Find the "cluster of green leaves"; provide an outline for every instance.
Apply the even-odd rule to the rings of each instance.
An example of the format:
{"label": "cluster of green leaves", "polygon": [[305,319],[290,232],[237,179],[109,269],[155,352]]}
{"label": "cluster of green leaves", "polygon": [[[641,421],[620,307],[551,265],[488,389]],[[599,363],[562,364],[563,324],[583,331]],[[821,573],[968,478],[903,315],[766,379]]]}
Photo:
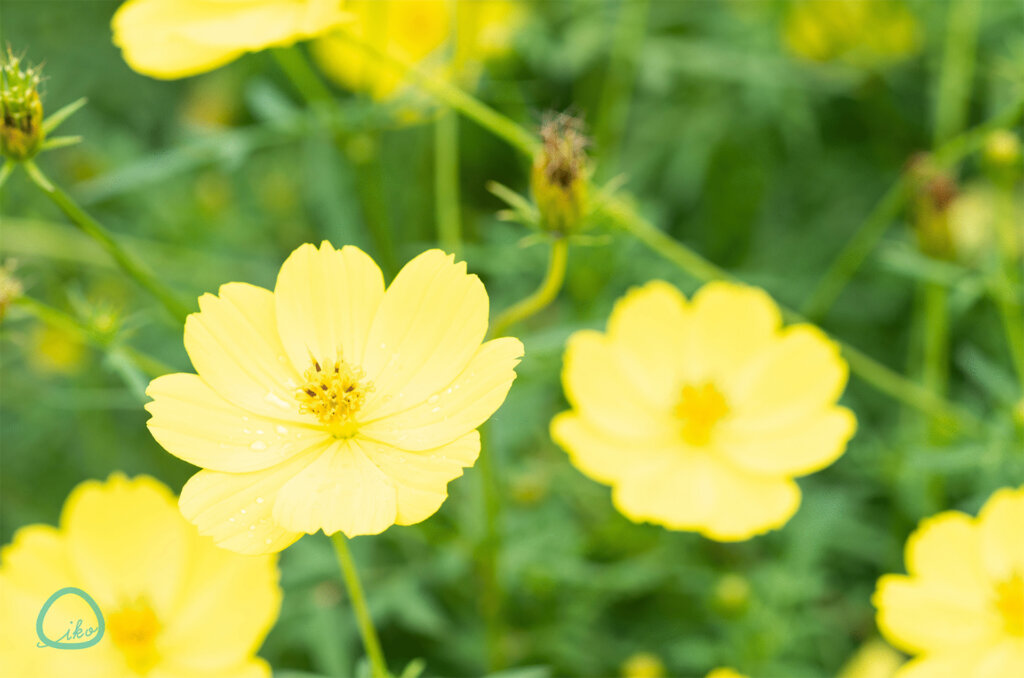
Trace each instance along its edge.
{"label": "cluster of green leaves", "polygon": [[[700,676],[716,665],[732,665],[758,678],[832,677],[858,645],[876,634],[870,596],[879,574],[902,570],[902,544],[920,518],[950,507],[975,512],[992,490],[1024,482],[1024,444],[1009,411],[1019,394],[998,316],[976,273],[955,264],[937,265],[916,252],[909,226],[899,219],[821,321],[826,329],[901,372],[917,362],[922,330],[916,288],[927,280],[950,290],[950,396],[979,414],[983,428],[953,436],[936,436],[922,419],[854,379],[843,399],[859,416],[859,432],[838,464],[802,481],[803,508],[783,530],[745,543],[727,544],[627,521],[612,508],[608,490],[577,473],[546,433],[551,416],[566,407],[558,378],[565,339],[576,329],[602,326],[614,300],[630,287],[657,276],[692,292],[698,283],[623,234],[572,249],[566,287],[557,303],[517,331],[528,351],[508,401],[495,418],[486,450],[499,469],[501,506],[499,576],[504,595],[497,649],[519,677],[611,675],[635,651],[656,653],[674,676]],[[928,148],[948,10],[947,2],[914,3],[924,38],[923,53],[884,71],[800,62],[786,53],[779,33],[784,2],[651,2],[648,17],[619,2],[532,2],[533,15],[511,54],[490,65],[477,93],[521,123],[536,124],[545,109],[571,109],[595,125],[597,180],[624,175],[646,214],[709,259],[793,307],[801,306],[841,248],[915,151]],[[404,123],[401,108],[340,93],[330,121],[305,106],[267,54],[253,55],[210,75],[168,84],[132,74],[109,41],[108,21],[118,2],[2,2],[1,39],[47,63],[44,102],[51,110],[84,95],[91,104],[68,125],[87,142],[41,159],[40,164],[166,281],[191,299],[233,279],[272,287],[279,262],[302,241],[360,245],[391,268],[435,243],[432,127]],[[38,322],[11,311],[0,330],[2,542],[25,523],[56,522],[63,499],[76,483],[118,471],[152,474],[177,489],[194,470],[160,449],[145,430],[142,391],[150,374],[122,348],[138,347],[175,369],[189,369],[178,326],[20,176],[7,182],[0,205],[0,255],[16,258],[27,293],[103,332],[78,354],[74,335],[42,334]],[[485,527],[478,469],[470,469],[435,518],[353,543],[392,668],[423,657],[428,676],[480,675],[488,665],[486,628],[481,624],[479,543]],[[362,653],[328,542],[309,537],[282,554],[284,609],[262,652],[284,678],[351,675]],[[486,281],[495,310],[507,306],[537,285],[546,257],[542,247],[521,247],[523,231],[494,217],[503,205],[484,189],[489,180],[525,191],[529,163],[470,122],[462,122],[459,160],[466,261]],[[1024,8],[1013,2],[984,3],[969,103],[971,121],[980,121],[1021,96]],[[386,222],[394,251],[383,251],[366,226],[368,218]],[[635,28],[628,21],[646,21],[646,36],[631,48],[616,37]],[[971,159],[961,173],[979,173]]]}

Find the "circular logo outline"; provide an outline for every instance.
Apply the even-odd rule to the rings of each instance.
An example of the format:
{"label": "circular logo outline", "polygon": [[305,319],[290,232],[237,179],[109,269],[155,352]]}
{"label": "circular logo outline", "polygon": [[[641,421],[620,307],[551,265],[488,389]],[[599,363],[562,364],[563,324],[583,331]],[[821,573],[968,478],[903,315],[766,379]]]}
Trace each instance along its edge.
{"label": "circular logo outline", "polygon": [[[88,593],[77,587],[68,586],[60,589],[50,596],[40,610],[36,623],[36,630],[39,640],[46,646],[56,649],[85,649],[96,645],[104,635],[105,629],[105,621],[102,613],[98,605]],[[94,637],[83,642],[65,642],[51,640],[45,633],[43,629],[43,622],[46,614],[55,602],[64,595],[76,595],[86,602],[96,615],[98,628]]]}

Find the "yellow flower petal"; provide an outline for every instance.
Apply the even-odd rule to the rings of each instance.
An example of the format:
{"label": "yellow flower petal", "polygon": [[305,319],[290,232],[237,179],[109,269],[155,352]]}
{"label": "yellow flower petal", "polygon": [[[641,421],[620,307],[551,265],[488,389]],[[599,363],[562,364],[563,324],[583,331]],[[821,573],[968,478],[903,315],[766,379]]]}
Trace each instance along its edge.
{"label": "yellow flower petal", "polygon": [[[80,585],[79,577],[75,571],[69,557],[66,544],[57,529],[46,525],[31,525],[18,529],[15,533],[12,543],[0,549],[0,560],[3,564],[4,583],[23,591],[43,596],[44,602],[58,587]],[[54,583],[64,582],[66,583],[53,589]]]}
{"label": "yellow flower petal", "polygon": [[340,357],[353,366],[362,365],[365,346],[370,327],[384,294],[383,278],[379,267],[359,248],[348,245],[337,251],[325,240],[319,249],[308,243],[295,250],[282,265],[275,289],[276,326],[286,351],[297,372],[301,374],[310,367],[312,358],[322,361],[331,361]]}
{"label": "yellow flower petal", "polygon": [[878,626],[885,638],[896,647],[912,653],[949,650],[956,647],[958,651],[990,645],[999,638],[1003,626],[986,599],[968,596],[946,586],[926,583],[900,575],[887,575],[880,578],[873,602],[878,610]]}
{"label": "yellow flower petal", "polygon": [[671,413],[672,403],[664,403],[662,408],[657,408],[643,397],[619,363],[615,352],[606,337],[598,332],[585,330],[575,333],[570,337],[564,358],[563,381],[567,397],[583,417],[600,430],[609,432],[624,438],[658,438],[674,435],[677,423]]}
{"label": "yellow flower petal", "polygon": [[454,263],[454,257],[437,250],[429,250],[406,264],[388,288],[373,320],[362,366],[375,388],[365,404],[361,418],[371,421],[419,404],[446,387],[460,374],[480,347],[487,328],[489,303],[486,291],[477,276],[467,274],[465,262]]}
{"label": "yellow flower petal", "polygon": [[657,463],[646,465],[618,482],[613,493],[614,504],[623,514],[635,521],[648,521],[679,530],[696,530],[718,541],[741,541],[782,526],[790,519],[799,506],[800,493],[796,483],[787,478],[767,478],[745,473],[705,453],[684,453]]}
{"label": "yellow flower petal", "polygon": [[974,675],[996,678],[1018,678],[1024,675],[1024,639],[1018,638],[1009,638],[1004,640],[986,654],[979,663]]}
{"label": "yellow flower petal", "polygon": [[190,315],[185,324],[185,347],[198,374],[217,394],[241,408],[268,417],[308,424],[308,418],[300,414],[294,396],[300,377],[285,357],[285,352],[278,337],[274,309],[274,295],[267,290],[243,283],[232,283],[221,286],[219,296],[205,295],[199,299],[201,312]]}
{"label": "yellow flower petal", "polygon": [[[981,659],[985,652],[985,648],[957,648],[926,655],[917,658],[903,665],[896,673],[894,678],[989,678],[990,674],[982,674],[977,672]],[[997,678],[993,674],[990,678]]]}
{"label": "yellow flower petal", "polygon": [[983,599],[991,595],[991,583],[987,577],[981,557],[981,546],[980,533],[973,518],[960,512],[948,511],[924,520],[908,539],[906,545],[906,560],[908,572],[923,583],[946,588],[948,593],[958,592],[967,599]]}
{"label": "yellow flower petal", "polygon": [[987,571],[997,581],[1005,580],[1014,575],[1024,576],[1024,486],[1018,489],[1004,488],[992,495],[980,512],[978,519],[981,541],[982,557]]}
{"label": "yellow flower petal", "polygon": [[453,442],[438,448],[421,452],[411,452],[369,441],[360,441],[360,446],[370,459],[390,480],[395,487],[397,507],[395,522],[400,525],[411,525],[422,521],[434,514],[440,507],[447,495],[447,483],[462,475],[464,467],[472,466],[480,451],[479,432],[472,431]]}
{"label": "yellow flower petal", "polygon": [[639,288],[632,289],[616,303],[608,322],[608,337],[618,357],[622,371],[647,399],[656,406],[673,403],[679,398],[679,389],[685,366],[686,347],[692,336],[685,299],[675,286],[661,281],[653,281]]}
{"label": "yellow flower petal", "polygon": [[274,500],[273,517],[276,522],[288,529],[300,532],[313,533],[321,529],[327,534],[342,532],[349,537],[379,533],[397,521],[397,499],[394,483],[370,459],[362,443],[354,439],[336,441],[318,453],[310,463],[284,484]]}
{"label": "yellow flower petal", "polygon": [[517,339],[507,337],[487,342],[480,346],[473,358],[457,378],[419,404],[404,411],[365,424],[360,427],[360,435],[406,450],[428,450],[451,442],[477,428],[501,406],[516,376],[514,370],[523,354],[523,344]]}
{"label": "yellow flower petal", "polygon": [[[751,421],[740,418],[723,420],[715,439],[716,446],[738,465],[750,471],[772,475],[804,475],[828,466],[841,456],[856,429],[856,420],[852,412],[843,407],[832,407],[780,430],[763,430],[758,426],[743,429]],[[758,425],[764,420],[754,420]]]}
{"label": "yellow flower petal", "polygon": [[691,383],[700,383],[707,380],[719,380],[741,368],[775,341],[781,324],[781,317],[778,307],[769,295],[758,288],[726,282],[712,282],[705,285],[695,294],[691,303],[691,320],[695,355],[688,356],[686,363],[688,370],[687,380]]}
{"label": "yellow flower petal", "polygon": [[120,474],[113,474],[107,482],[88,481],[77,486],[68,497],[61,514],[61,529],[66,533],[69,552],[86,590],[102,608],[110,609],[127,598],[144,597],[160,618],[170,614],[179,593],[189,535],[174,505],[174,497],[165,486],[146,475],[130,479]]}
{"label": "yellow flower petal", "polygon": [[840,356],[838,346],[817,328],[809,325],[793,325],[783,330],[778,341],[754,360],[724,383],[726,398],[734,415],[752,420],[761,419],[760,425],[767,429],[778,429],[800,421],[808,415],[834,403],[842,393],[848,377],[848,367]]}
{"label": "yellow flower petal", "polygon": [[235,406],[219,396],[196,375],[179,373],[159,377],[151,382],[145,393],[154,400],[145,406],[152,416],[146,425],[159,444],[174,455],[192,464],[216,471],[245,472],[267,468],[325,440],[329,434],[318,428],[260,416]]}
{"label": "yellow flower petal", "polygon": [[[282,596],[278,582],[277,557],[245,557],[216,546],[209,540],[193,532],[187,571],[181,587],[180,604],[160,634],[160,651],[163,656],[173,657],[176,665],[189,669],[198,676],[204,671],[220,671],[232,676],[225,668],[246,666],[277,618]],[[210,628],[222,629],[223,633],[209,633]],[[258,667],[249,667],[247,671],[259,671]]]}
{"label": "yellow flower petal", "polygon": [[266,661],[259,658],[253,658],[241,663],[231,666],[205,671],[197,669],[181,662],[177,658],[172,656],[149,673],[145,678],[271,678],[272,673],[269,665]]}
{"label": "yellow flower petal", "polygon": [[574,466],[593,479],[606,484],[612,484],[629,474],[640,466],[658,462],[680,452],[668,442],[654,439],[646,441],[635,438],[619,438],[599,430],[577,413],[569,411],[558,414],[551,422],[551,433],[553,440],[568,453]]}
{"label": "yellow flower petal", "polygon": [[301,536],[301,532],[284,528],[273,519],[273,504],[278,493],[286,483],[312,461],[315,450],[310,450],[270,468],[250,473],[231,473],[203,470],[194,475],[183,487],[179,501],[179,508],[187,520],[198,527],[200,534],[211,537],[218,546],[243,554],[264,554],[279,551],[293,543]]}

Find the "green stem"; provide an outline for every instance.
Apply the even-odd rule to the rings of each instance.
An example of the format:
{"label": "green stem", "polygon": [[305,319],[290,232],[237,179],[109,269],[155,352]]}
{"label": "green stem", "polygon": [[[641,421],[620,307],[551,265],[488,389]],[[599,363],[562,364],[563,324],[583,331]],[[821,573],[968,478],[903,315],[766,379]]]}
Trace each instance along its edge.
{"label": "green stem", "polygon": [[1000,266],[994,281],[993,296],[1000,313],[1012,363],[1016,372],[1021,389],[1021,395],[1024,396],[1024,306],[1021,299],[1021,269],[1017,260],[1022,254],[1019,250],[1022,244],[1016,228],[1017,208],[1013,182],[1001,187],[997,200],[996,233],[1000,258]]}
{"label": "green stem", "polygon": [[491,336],[496,337],[504,336],[509,328],[541,311],[553,301],[562,287],[565,277],[568,252],[568,240],[562,236],[552,240],[551,249],[547,271],[544,279],[541,284],[534,292],[499,314],[492,327]]}
{"label": "green stem", "polygon": [[30,178],[64,213],[73,223],[94,240],[109,254],[125,273],[155,297],[176,320],[183,323],[190,310],[179,299],[176,294],[160,281],[132,255],[119,245],[110,232],[82,209],[65,193],[48,179],[31,159],[22,163]]}
{"label": "green stem", "polygon": [[440,245],[447,252],[459,254],[462,248],[462,241],[459,202],[458,118],[451,109],[444,109],[438,113],[435,123],[435,193],[437,228]]}
{"label": "green stem", "polygon": [[966,122],[975,62],[975,55],[980,14],[982,3],[975,0],[954,0],[948,11],[946,42],[939,76],[934,134],[934,142],[937,146],[962,130]]}
{"label": "green stem", "polygon": [[484,519],[484,533],[479,545],[477,559],[481,581],[481,592],[480,607],[484,618],[488,668],[491,673],[504,668],[505,660],[502,640],[504,633],[502,609],[503,605],[503,594],[498,569],[498,557],[501,547],[501,530],[502,494],[493,451],[487,444],[489,437],[489,426],[486,422],[480,429],[481,451],[477,464],[480,474]]}
{"label": "green stem", "polygon": [[371,665],[372,678],[390,678],[379,640],[367,605],[365,596],[351,552],[348,545],[348,539],[340,532],[330,536],[337,557],[352,607],[360,632],[365,650]]}
{"label": "green stem", "polygon": [[926,390],[941,396],[946,393],[949,373],[949,319],[947,290],[943,285],[932,282],[925,282],[923,288],[923,306],[924,324],[922,361],[922,383]]}
{"label": "green stem", "polygon": [[271,54],[291,83],[308,103],[320,102],[325,103],[333,101],[333,96],[328,86],[311,66],[299,47],[293,47],[275,48],[270,50]]}

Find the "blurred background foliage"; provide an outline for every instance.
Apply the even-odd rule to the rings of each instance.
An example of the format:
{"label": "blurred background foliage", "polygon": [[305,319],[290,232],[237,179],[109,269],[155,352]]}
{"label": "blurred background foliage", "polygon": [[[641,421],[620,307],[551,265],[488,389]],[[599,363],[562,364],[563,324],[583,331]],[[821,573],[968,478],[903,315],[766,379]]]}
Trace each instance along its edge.
{"label": "blurred background foliage", "polygon": [[[565,407],[559,380],[563,342],[576,329],[602,326],[614,300],[631,286],[662,277],[692,293],[698,283],[629,237],[594,226],[595,241],[571,249],[568,284],[556,304],[517,330],[528,350],[512,394],[493,422],[487,448],[500,469],[502,507],[500,579],[507,597],[491,658],[514,668],[502,676],[702,676],[714,666],[731,665],[755,678],[835,677],[858,647],[876,637],[870,594],[880,573],[902,571],[902,543],[919,519],[949,507],[974,512],[994,489],[1024,482],[1023,402],[992,289],[999,266],[992,233],[998,219],[1022,228],[1020,176],[998,182],[980,153],[942,170],[958,187],[947,225],[957,245],[937,258],[913,234],[921,214],[903,209],[835,302],[818,309],[823,328],[899,371],[921,379],[928,338],[922,289],[939,286],[947,303],[948,355],[939,355],[940,386],[982,420],[979,429],[948,434],[854,378],[844,398],[861,422],[847,453],[834,466],[801,481],[804,505],[783,531],[732,545],[627,521],[611,507],[608,490],[577,473],[546,433],[550,417]],[[1024,6],[1018,0],[811,3],[768,0],[532,0],[510,51],[491,58],[474,86],[479,97],[524,124],[536,126],[546,110],[570,110],[588,122],[598,181],[622,176],[646,215],[714,262],[792,307],[803,307],[836,256],[915,155],[1019,102],[1024,92]],[[271,287],[283,257],[304,241],[360,245],[390,269],[436,243],[433,109],[421,94],[380,101],[338,90],[331,126],[304,104],[269,53],[253,54],[208,75],[170,83],[130,72],[109,40],[115,1],[0,0],[1,40],[45,66],[44,104],[51,111],[84,95],[90,104],[66,125],[86,142],[42,157],[39,164],[166,281],[191,299],[234,279]],[[140,348],[175,370],[189,370],[180,329],[18,172],[2,187],[0,255],[14,261],[25,293],[78,319],[86,336],[9,309],[1,328],[2,542],[25,523],[55,523],[63,499],[76,483],[112,472],[149,473],[178,489],[194,469],[163,451],[146,432],[142,391],[149,378],[131,352]],[[435,518],[353,542],[392,668],[423,657],[427,676],[479,676],[488,669],[487,630],[481,622],[477,543],[484,528],[478,471],[470,468]],[[543,247],[526,245],[523,228],[495,218],[503,204],[484,189],[491,179],[526,192],[530,163],[471,122],[462,121],[459,148],[463,256],[485,280],[495,309],[502,309],[537,286],[547,257]],[[284,609],[262,652],[283,677],[352,675],[362,653],[329,544],[322,536],[304,539],[281,558]],[[391,251],[370,235],[366,217],[386,223]],[[1019,274],[1010,309],[1020,310]]]}

